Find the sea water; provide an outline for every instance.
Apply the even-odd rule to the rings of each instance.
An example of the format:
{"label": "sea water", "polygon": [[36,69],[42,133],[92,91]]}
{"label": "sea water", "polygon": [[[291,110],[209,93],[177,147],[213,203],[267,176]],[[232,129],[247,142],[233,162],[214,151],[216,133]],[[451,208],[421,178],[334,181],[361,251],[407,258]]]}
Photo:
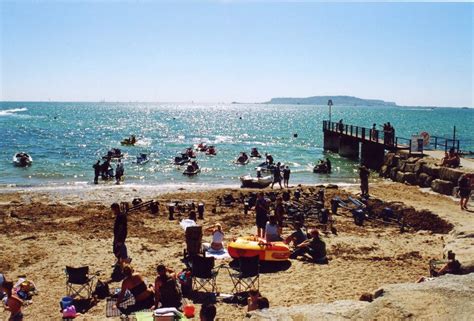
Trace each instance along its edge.
{"label": "sea water", "polygon": [[[0,186],[55,186],[92,184],[94,173],[92,165],[112,148],[120,148],[125,154],[125,184],[161,185],[165,184],[185,187],[190,184],[239,187],[239,176],[246,174],[255,174],[255,167],[265,159],[254,159],[244,167],[233,163],[241,151],[250,153],[252,147],[257,147],[261,154],[271,153],[275,160],[289,166],[292,172],[290,183],[316,184],[323,183],[356,182],[358,161],[341,158],[337,154],[323,152],[322,121],[328,119],[328,107],[309,105],[146,103],[4,102],[0,102]],[[397,136],[407,137],[424,131],[437,136],[452,138],[454,125],[463,150],[474,150],[473,109],[370,106],[332,106],[332,121],[343,119],[344,123],[368,127],[389,122],[395,127]],[[203,172],[193,177],[182,175],[184,168],[173,165],[173,158],[185,148],[201,142],[217,146],[217,156],[209,156],[199,152],[197,160]],[[312,173],[313,166],[318,160],[327,157],[333,162],[333,172],[328,175]],[[21,151],[29,153],[34,161],[31,167],[23,168],[13,166],[12,159],[14,154]],[[119,142],[133,134],[139,138],[136,146],[121,146]],[[149,154],[150,161],[143,165],[136,164],[136,156],[141,153]],[[101,180],[99,184],[114,184]]]}

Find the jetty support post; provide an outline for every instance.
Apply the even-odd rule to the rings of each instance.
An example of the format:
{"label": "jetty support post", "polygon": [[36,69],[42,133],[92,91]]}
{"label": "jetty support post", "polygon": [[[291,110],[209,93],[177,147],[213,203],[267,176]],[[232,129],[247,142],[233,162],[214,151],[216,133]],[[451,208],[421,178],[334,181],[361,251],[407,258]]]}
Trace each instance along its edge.
{"label": "jetty support post", "polygon": [[358,158],[359,156],[359,142],[357,139],[347,136],[345,136],[341,135],[339,141],[339,155],[343,157],[352,158]]}
{"label": "jetty support post", "polygon": [[371,169],[375,170],[379,170],[383,164],[385,153],[384,145],[369,141],[363,141],[361,147],[361,164]]}

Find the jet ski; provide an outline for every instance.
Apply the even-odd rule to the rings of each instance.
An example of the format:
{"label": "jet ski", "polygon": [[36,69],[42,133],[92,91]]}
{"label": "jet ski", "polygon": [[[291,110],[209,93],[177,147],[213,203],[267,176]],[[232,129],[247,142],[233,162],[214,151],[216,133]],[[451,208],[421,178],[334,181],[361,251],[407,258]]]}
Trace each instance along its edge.
{"label": "jet ski", "polygon": [[206,143],[202,143],[202,142],[198,144],[196,150],[200,151],[201,152],[206,152],[208,149],[208,147]]}
{"label": "jet ski", "polygon": [[188,165],[186,169],[183,173],[184,175],[191,176],[198,174],[201,171],[196,162],[192,162],[194,163]]}
{"label": "jet ski", "polygon": [[210,156],[214,156],[218,153],[217,152],[214,146],[209,146],[209,147],[206,151],[206,155]]}
{"label": "jet ski", "polygon": [[193,150],[191,146],[190,148],[188,148],[181,154],[184,154],[188,156],[190,158],[196,158],[196,154]]}
{"label": "jet ski", "polygon": [[240,177],[241,185],[242,188],[263,188],[267,187],[271,184],[273,180],[273,176],[270,175],[262,177],[253,177],[250,175],[245,175]]}
{"label": "jet ski", "polygon": [[331,172],[331,170],[328,166],[326,162],[322,161],[314,166],[313,171],[314,173],[318,173],[327,174]]}
{"label": "jet ski", "polygon": [[135,145],[135,144],[137,141],[136,137],[134,136],[136,135],[132,135],[132,136],[121,141],[121,145],[131,146]]}
{"label": "jet ski", "polygon": [[180,166],[185,164],[189,162],[190,160],[190,158],[186,155],[188,154],[181,154],[180,156],[176,156],[174,159],[174,164]]}
{"label": "jet ski", "polygon": [[117,160],[123,158],[124,156],[120,149],[116,148],[113,148],[106,153],[108,154],[104,156],[101,158],[106,159]]}
{"label": "jet ski", "polygon": [[149,160],[149,158],[147,154],[142,153],[138,156],[137,157],[137,164],[142,165],[142,164],[146,164]]}
{"label": "jet ski", "polygon": [[[264,162],[260,164],[255,168],[258,172],[259,169],[261,172],[274,172],[272,171],[276,168],[276,164],[269,164],[268,162]],[[284,168],[284,164],[280,164],[280,170],[283,170]]]}
{"label": "jet ski", "polygon": [[31,165],[33,161],[32,157],[28,154],[24,152],[18,152],[20,153],[16,153],[13,157],[13,162],[15,166],[24,167],[29,166]]}
{"label": "jet ski", "polygon": [[260,153],[258,152],[257,148],[252,148],[250,155],[253,158],[260,158],[262,157]]}
{"label": "jet ski", "polygon": [[249,163],[249,158],[247,154],[245,153],[241,153],[239,157],[235,160],[235,164],[241,165],[245,165]]}

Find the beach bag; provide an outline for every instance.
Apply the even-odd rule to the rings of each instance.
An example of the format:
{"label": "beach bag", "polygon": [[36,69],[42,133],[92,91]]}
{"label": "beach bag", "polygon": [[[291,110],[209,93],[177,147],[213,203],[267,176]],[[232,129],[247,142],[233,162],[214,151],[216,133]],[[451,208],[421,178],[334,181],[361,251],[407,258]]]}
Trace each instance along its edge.
{"label": "beach bag", "polygon": [[95,290],[93,294],[99,299],[104,299],[110,296],[110,290],[108,284],[98,280],[97,284],[96,285]]}
{"label": "beach bag", "polygon": [[178,275],[178,280],[181,287],[181,292],[184,297],[188,297],[192,292],[192,278],[191,271],[187,269],[182,270]]}

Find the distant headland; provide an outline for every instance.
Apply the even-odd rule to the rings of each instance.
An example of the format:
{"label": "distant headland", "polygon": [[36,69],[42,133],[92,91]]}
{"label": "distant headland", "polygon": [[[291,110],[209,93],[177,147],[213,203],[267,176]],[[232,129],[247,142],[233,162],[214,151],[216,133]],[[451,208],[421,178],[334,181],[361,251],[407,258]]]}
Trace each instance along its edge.
{"label": "distant headland", "polygon": [[333,104],[337,105],[360,106],[397,106],[396,102],[389,102],[381,100],[373,99],[364,99],[356,97],[350,96],[311,96],[313,97],[299,98],[285,97],[277,98],[273,98],[269,101],[263,104],[290,104],[313,105],[327,105],[328,100],[332,100]]}

